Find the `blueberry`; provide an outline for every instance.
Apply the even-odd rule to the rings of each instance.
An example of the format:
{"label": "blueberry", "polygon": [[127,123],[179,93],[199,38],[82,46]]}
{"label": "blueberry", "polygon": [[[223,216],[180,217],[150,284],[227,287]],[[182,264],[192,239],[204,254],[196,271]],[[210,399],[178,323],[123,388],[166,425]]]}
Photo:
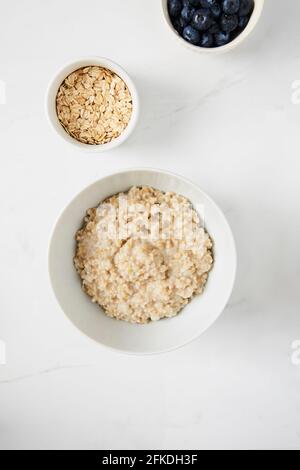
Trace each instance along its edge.
{"label": "blueberry", "polygon": [[244,30],[246,27],[248,23],[250,18],[247,16],[240,16],[239,19],[239,21],[238,25],[240,30]]}
{"label": "blueberry", "polygon": [[216,46],[219,47],[228,44],[230,41],[230,33],[226,33],[226,32],[221,31],[217,33],[216,33],[214,37]]}
{"label": "blueberry", "polygon": [[195,8],[200,6],[200,0],[182,0],[183,7],[187,6],[192,7],[194,7]]}
{"label": "blueberry", "polygon": [[211,1],[209,0],[200,0],[200,4],[202,8],[209,8],[210,6]]}
{"label": "blueberry", "polygon": [[237,13],[239,11],[240,7],[240,0],[223,0],[222,6],[223,8],[224,13],[232,15]]}
{"label": "blueberry", "polygon": [[209,33],[215,34],[220,31],[220,29],[219,24],[215,21],[213,21],[208,31],[209,31]]}
{"label": "blueberry", "polygon": [[206,32],[204,34],[203,32],[200,42],[200,46],[203,47],[209,48],[213,46],[213,42],[214,42],[212,33]]}
{"label": "blueberry", "polygon": [[239,16],[244,16],[248,15],[253,12],[254,6],[254,0],[240,0],[240,3]]}
{"label": "blueberry", "polygon": [[203,9],[204,8],[210,9],[211,12],[214,17],[217,18],[220,16],[222,10],[220,5],[219,0],[200,0],[200,3]]}
{"label": "blueberry", "polygon": [[189,25],[190,26],[186,26],[183,31],[183,38],[190,43],[196,45],[200,42],[200,38],[201,38],[199,31],[198,31],[191,26]]}
{"label": "blueberry", "polygon": [[200,4],[202,7],[203,8],[210,8],[214,5],[219,3],[219,0],[200,0]]}
{"label": "blueberry", "polygon": [[221,18],[220,24],[221,28],[224,32],[231,32],[235,30],[237,28],[238,24],[238,16],[236,15],[231,15],[223,14]]}
{"label": "blueberry", "polygon": [[180,17],[174,18],[172,18],[172,22],[173,26],[178,33],[182,36],[183,30],[186,25],[186,24],[182,18],[181,15]]}
{"label": "blueberry", "polygon": [[212,21],[212,17],[209,9],[200,9],[195,12],[192,22],[193,27],[199,31],[206,31],[211,25]]}
{"label": "blueberry", "polygon": [[193,16],[195,12],[195,8],[189,5],[184,7],[181,12],[181,16],[186,25],[190,23],[192,20]]}
{"label": "blueberry", "polygon": [[220,3],[215,2],[215,3],[211,5],[210,10],[212,14],[213,17],[217,19],[218,18],[220,17],[222,10],[220,5],[218,4]]}
{"label": "blueberry", "polygon": [[182,1],[180,0],[168,0],[168,10],[171,17],[178,17],[180,14],[182,7]]}

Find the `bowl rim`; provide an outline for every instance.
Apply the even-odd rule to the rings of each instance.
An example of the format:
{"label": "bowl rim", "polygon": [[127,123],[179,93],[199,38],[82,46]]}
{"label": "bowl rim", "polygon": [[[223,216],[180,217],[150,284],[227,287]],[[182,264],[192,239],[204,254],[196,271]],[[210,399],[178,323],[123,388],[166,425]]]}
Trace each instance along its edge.
{"label": "bowl rim", "polygon": [[[105,57],[97,56],[82,56],[68,61],[58,68],[49,81],[46,92],[45,99],[45,110],[48,122],[56,134],[63,138],[63,140],[73,145],[73,147],[91,153],[99,153],[110,150],[117,147],[127,140],[134,130],[137,124],[140,112],[140,98],[135,84],[127,72],[117,63]],[[133,105],[131,118],[127,126],[121,135],[110,142],[105,144],[96,145],[92,145],[81,142],[70,136],[64,129],[57,117],[56,111],[55,100],[59,87],[62,82],[61,76],[67,77],[73,71],[90,65],[101,66],[115,72],[127,85],[132,97]]]}
{"label": "bowl rim", "polygon": [[[149,167],[136,167],[132,168],[124,168],[108,173],[89,184],[73,196],[60,212],[55,221],[50,232],[48,244],[47,262],[48,266],[48,276],[50,283],[52,293],[64,315],[76,330],[85,337],[97,344],[100,348],[124,355],[133,356],[149,356],[163,354],[171,352],[180,349],[196,340],[209,329],[210,329],[222,314],[227,306],[233,291],[236,279],[238,262],[236,242],[231,228],[224,213],[214,200],[204,191],[198,185],[187,178],[171,171]],[[174,177],[179,179],[204,195],[221,218],[228,231],[231,240],[232,256],[232,276],[230,282],[230,287],[226,299],[215,318],[204,328],[199,330],[188,339],[174,346],[153,351],[141,352],[132,351],[107,345],[98,341],[86,333],[76,326],[65,312],[64,308],[56,294],[52,278],[51,265],[51,254],[52,244],[56,229],[59,225],[64,214],[68,209],[71,203],[83,193],[91,187],[101,182],[114,176],[132,172],[146,172],[163,174],[167,176]]]}
{"label": "bowl rim", "polygon": [[251,33],[255,28],[262,14],[263,9],[265,0],[254,0],[255,4],[254,9],[251,16],[248,24],[244,30],[233,40],[229,43],[223,46],[210,48],[206,48],[199,46],[191,44],[181,37],[174,28],[171,22],[170,17],[168,11],[167,4],[168,0],[161,0],[162,9],[164,20],[168,27],[168,29],[172,31],[174,37],[183,45],[189,49],[195,52],[211,55],[214,54],[220,54],[228,52],[234,49],[242,43]]}

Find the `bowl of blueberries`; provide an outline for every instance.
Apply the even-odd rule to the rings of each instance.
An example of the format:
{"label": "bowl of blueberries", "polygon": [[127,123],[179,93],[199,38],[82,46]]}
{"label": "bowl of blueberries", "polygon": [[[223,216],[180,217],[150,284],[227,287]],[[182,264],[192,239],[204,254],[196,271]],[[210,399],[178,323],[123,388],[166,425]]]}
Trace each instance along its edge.
{"label": "bowl of blueberries", "polygon": [[240,44],[253,30],[259,19],[263,10],[264,0],[162,0],[163,12],[166,21],[171,30],[181,42],[196,51],[209,53],[216,52],[225,52],[234,48]]}

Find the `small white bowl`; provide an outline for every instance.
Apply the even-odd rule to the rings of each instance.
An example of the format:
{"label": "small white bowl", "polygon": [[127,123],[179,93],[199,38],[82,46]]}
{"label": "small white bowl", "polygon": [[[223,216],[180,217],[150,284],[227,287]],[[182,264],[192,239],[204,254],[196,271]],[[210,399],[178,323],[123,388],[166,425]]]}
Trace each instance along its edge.
{"label": "small white bowl", "polygon": [[162,5],[163,15],[167,24],[169,29],[172,33],[180,42],[191,50],[200,53],[213,54],[224,53],[229,51],[235,48],[243,42],[249,35],[253,31],[259,20],[262,13],[263,8],[264,4],[264,0],[254,0],[255,3],[254,10],[248,24],[242,33],[229,43],[223,46],[211,48],[206,48],[194,45],[191,44],[182,38],[174,28],[171,22],[170,17],[168,11],[168,0],[162,0]]}
{"label": "small white bowl", "polygon": [[[230,297],[235,280],[237,260],[235,244],[231,230],[222,212],[212,200],[194,184],[179,176],[165,171],[150,169],[133,169],[118,172],[103,178],[86,188],[70,202],[59,218],[52,235],[49,250],[49,270],[51,283],[57,300],[65,314],[80,331],[100,344],[115,350],[131,354],[151,354],[169,351],[184,345],[197,337],[213,324],[223,311]],[[97,206],[99,202],[111,195],[128,190],[131,186],[150,186],[165,191],[172,191],[183,195],[189,199],[195,208],[200,207],[205,211],[205,225],[214,242],[214,266],[203,294],[194,298],[178,316],[143,325],[130,324],[110,318],[103,313],[98,305],[93,304],[88,296],[82,291],[79,277],[73,265],[73,259],[75,251],[75,234],[81,226],[87,209]]]}
{"label": "small white bowl", "polygon": [[[79,149],[97,153],[112,149],[122,144],[130,135],[133,131],[137,123],[140,105],[137,90],[132,80],[124,70],[117,64],[105,58],[97,57],[87,57],[70,62],[57,72],[49,85],[46,97],[46,112],[50,123],[54,130],[66,141],[72,144]],[[86,144],[78,141],[66,132],[59,121],[56,110],[56,98],[58,90],[64,79],[71,73],[83,67],[89,66],[91,65],[101,66],[108,69],[117,74],[127,85],[132,97],[133,106],[131,118],[129,124],[121,135],[110,142],[105,144],[95,145]]]}

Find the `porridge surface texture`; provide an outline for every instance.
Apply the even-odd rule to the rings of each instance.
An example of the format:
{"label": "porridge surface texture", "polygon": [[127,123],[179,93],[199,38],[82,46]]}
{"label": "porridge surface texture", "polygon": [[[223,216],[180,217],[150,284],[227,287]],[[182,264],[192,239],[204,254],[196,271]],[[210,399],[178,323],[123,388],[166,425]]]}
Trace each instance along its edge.
{"label": "porridge surface texture", "polygon": [[[83,226],[76,234],[76,252],[74,260],[75,267],[81,278],[83,290],[91,297],[92,301],[100,305],[108,316],[129,322],[142,324],[175,316],[195,295],[203,292],[210,271],[213,265],[212,241],[200,223],[199,216],[186,198],[175,193],[165,193],[149,187],[132,187],[128,192],[112,196],[98,206],[87,211]],[[136,207],[134,211],[122,211],[120,208],[124,197],[129,207]],[[114,226],[113,237],[108,227]],[[120,235],[125,225],[126,231]],[[189,215],[186,222],[185,213]]]}

